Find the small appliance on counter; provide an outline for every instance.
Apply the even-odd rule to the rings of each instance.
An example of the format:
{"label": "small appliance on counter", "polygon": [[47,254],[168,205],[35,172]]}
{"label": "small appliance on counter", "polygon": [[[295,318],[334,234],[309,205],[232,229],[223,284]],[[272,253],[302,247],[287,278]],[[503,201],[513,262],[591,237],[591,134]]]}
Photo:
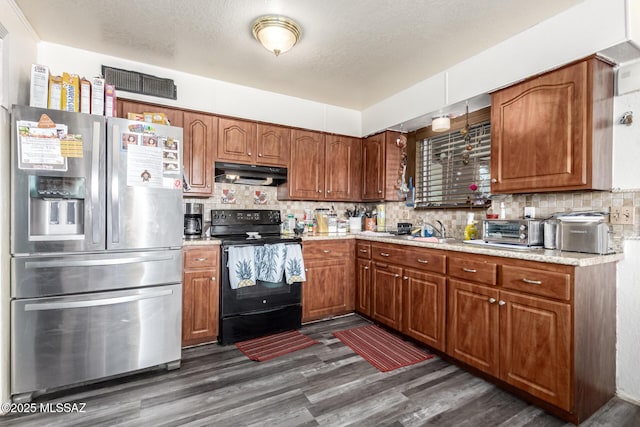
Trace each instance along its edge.
{"label": "small appliance on counter", "polygon": [[184,210],[184,229],[183,233],[185,238],[194,239],[202,237],[203,215],[203,203],[186,203]]}
{"label": "small appliance on counter", "polygon": [[578,252],[598,254],[609,254],[614,253],[612,243],[612,228],[606,221],[606,212],[578,212],[570,214],[558,216],[559,225],[558,240],[559,249],[563,251]]}
{"label": "small appliance on counter", "polygon": [[485,242],[513,244],[523,246],[543,246],[543,221],[536,219],[519,219],[511,220],[499,219],[497,220],[483,220],[482,229],[482,237]]}
{"label": "small appliance on counter", "polygon": [[406,235],[411,234],[412,227],[412,223],[401,222],[397,224],[397,234],[400,235]]}

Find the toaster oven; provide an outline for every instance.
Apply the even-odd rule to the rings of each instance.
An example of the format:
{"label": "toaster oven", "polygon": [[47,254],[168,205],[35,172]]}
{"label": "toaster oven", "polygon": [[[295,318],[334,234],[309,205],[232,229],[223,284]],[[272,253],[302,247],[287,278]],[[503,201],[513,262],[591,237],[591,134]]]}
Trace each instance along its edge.
{"label": "toaster oven", "polygon": [[543,246],[543,221],[535,219],[517,219],[515,220],[483,220],[482,233],[482,237],[485,242],[513,244],[523,246]]}

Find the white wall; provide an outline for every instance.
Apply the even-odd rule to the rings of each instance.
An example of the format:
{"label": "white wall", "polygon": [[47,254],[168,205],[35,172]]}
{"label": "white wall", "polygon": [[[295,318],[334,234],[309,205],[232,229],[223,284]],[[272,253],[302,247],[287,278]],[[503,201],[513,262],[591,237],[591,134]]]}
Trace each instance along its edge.
{"label": "white wall", "polygon": [[172,78],[177,86],[178,100],[171,100],[145,96],[122,91],[119,95],[128,98],[243,118],[354,136],[361,136],[361,113],[358,111],[265,91],[137,62],[55,44],[43,42],[38,46],[38,62],[49,66],[52,73],[60,75],[64,71],[74,73],[87,77],[100,75],[102,65],[150,74],[163,78]]}
{"label": "white wall", "polygon": [[3,86],[3,104],[0,108],[0,193],[2,201],[0,209],[0,403],[9,401],[10,397],[9,368],[9,260],[10,256],[9,239],[10,232],[9,215],[9,197],[10,145],[9,126],[7,114],[8,107],[12,104],[28,104],[29,76],[31,63],[35,62],[36,56],[37,40],[29,26],[25,25],[21,14],[12,0],[0,0],[0,24],[9,32],[3,40],[2,50],[3,54],[2,77],[4,81],[0,82]]}
{"label": "white wall", "polygon": [[640,404],[640,327],[640,265],[640,240],[627,240],[624,244],[625,259],[618,264],[617,310],[618,314],[617,325],[618,329],[617,348],[617,376],[616,380],[617,392],[620,397]]}
{"label": "white wall", "polygon": [[[640,173],[638,173],[638,159],[640,159],[640,86],[637,91],[629,93],[625,95],[616,97],[614,103],[614,133],[613,168],[614,172],[613,181],[614,188],[629,189],[640,189]],[[631,111],[634,113],[632,126],[618,124],[619,120],[626,111]]]}

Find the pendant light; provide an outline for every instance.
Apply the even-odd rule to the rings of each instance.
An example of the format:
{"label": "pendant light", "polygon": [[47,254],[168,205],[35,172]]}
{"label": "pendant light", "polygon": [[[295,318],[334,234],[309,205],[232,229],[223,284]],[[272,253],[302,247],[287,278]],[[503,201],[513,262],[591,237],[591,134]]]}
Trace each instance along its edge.
{"label": "pendant light", "polygon": [[300,40],[301,34],[300,26],[294,21],[288,17],[277,15],[265,15],[256,19],[252,25],[252,32],[254,37],[268,50],[277,56],[289,50]]}
{"label": "pendant light", "polygon": [[433,132],[442,132],[446,131],[450,129],[450,115],[444,115],[433,116],[431,124],[431,128]]}

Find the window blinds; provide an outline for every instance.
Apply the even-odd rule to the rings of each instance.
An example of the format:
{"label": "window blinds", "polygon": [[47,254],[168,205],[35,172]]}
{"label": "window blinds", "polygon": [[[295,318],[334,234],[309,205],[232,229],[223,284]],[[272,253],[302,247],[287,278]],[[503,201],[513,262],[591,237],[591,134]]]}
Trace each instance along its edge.
{"label": "window blinds", "polygon": [[[490,121],[471,126],[466,137],[459,131],[424,139],[418,143],[418,156],[416,194],[416,207],[429,207],[433,208],[444,207],[474,206],[481,207],[487,205],[490,189]],[[471,190],[476,185],[477,189]]]}

